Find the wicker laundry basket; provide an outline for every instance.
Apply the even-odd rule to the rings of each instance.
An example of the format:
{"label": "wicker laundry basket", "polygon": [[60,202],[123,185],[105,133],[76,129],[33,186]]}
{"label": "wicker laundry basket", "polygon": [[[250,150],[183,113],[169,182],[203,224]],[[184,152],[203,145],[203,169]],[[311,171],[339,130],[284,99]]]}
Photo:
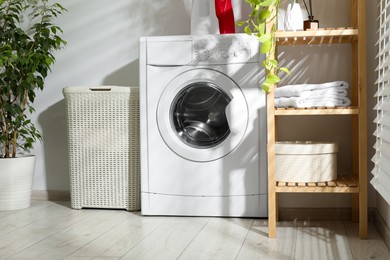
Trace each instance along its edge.
{"label": "wicker laundry basket", "polygon": [[120,208],[132,211],[140,210],[140,180],[139,145],[139,89],[134,87],[103,86],[105,87],[69,87],[62,89],[66,102],[67,114],[71,196],[71,207],[75,209],[88,208]]}

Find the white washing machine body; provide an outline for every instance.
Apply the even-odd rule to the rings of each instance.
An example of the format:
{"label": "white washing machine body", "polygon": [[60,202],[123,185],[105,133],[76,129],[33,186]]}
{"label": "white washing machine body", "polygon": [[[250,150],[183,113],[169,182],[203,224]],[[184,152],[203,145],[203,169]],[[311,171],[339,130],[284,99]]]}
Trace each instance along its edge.
{"label": "white washing machine body", "polygon": [[260,78],[264,76],[259,64],[264,57],[259,54],[259,44],[256,38],[243,34],[225,35],[173,36],[151,37],[140,38],[140,98],[141,120],[141,210],[144,215],[232,216],[245,217],[267,217],[266,115],[266,97],[259,87]]}

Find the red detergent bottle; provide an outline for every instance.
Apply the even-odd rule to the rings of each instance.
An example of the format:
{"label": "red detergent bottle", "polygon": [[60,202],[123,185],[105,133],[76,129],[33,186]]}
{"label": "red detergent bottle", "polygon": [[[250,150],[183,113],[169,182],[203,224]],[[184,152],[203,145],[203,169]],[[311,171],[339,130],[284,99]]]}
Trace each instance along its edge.
{"label": "red detergent bottle", "polygon": [[235,25],[233,9],[231,0],[215,0],[215,3],[216,15],[218,19],[219,25],[220,34],[224,34],[235,33]]}

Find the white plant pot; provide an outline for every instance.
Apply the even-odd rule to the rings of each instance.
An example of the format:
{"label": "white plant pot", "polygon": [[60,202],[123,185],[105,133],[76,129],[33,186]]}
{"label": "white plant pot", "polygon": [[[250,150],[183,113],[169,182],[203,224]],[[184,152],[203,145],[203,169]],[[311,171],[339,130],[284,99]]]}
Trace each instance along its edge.
{"label": "white plant pot", "polygon": [[21,156],[17,158],[0,158],[0,210],[12,210],[28,208],[31,203],[31,196],[33,179],[35,164],[35,155],[29,156]]}

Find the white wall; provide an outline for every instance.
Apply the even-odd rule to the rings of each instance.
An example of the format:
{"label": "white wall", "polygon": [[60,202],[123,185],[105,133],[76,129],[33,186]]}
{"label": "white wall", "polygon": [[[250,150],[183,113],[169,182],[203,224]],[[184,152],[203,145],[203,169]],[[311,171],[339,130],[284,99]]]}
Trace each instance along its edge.
{"label": "white wall", "polygon": [[376,205],[379,213],[382,217],[383,221],[384,220],[388,227],[390,227],[390,207],[388,203],[378,194],[377,197]]}
{"label": "white wall", "polygon": [[[69,190],[65,112],[65,106],[61,89],[67,86],[89,85],[113,85],[138,86],[138,38],[144,35],[174,35],[190,33],[190,22],[189,11],[191,0],[114,0],[59,0],[69,11],[59,18],[59,24],[65,32],[63,38],[68,41],[68,45],[56,55],[57,61],[46,81],[46,90],[37,96],[35,107],[37,111],[34,118],[44,135],[44,142],[35,145],[34,153],[38,156],[33,190]],[[310,47],[304,46],[288,50],[281,48],[280,61],[292,70],[293,76],[283,82],[320,82],[339,79],[350,79],[349,46],[333,46],[331,50],[314,46]],[[331,0],[327,1],[314,1],[314,17],[320,20],[320,27],[337,27],[349,25],[349,1]],[[307,196],[293,195],[295,196],[281,196],[281,206],[290,207],[314,206],[337,207],[349,207],[349,196],[329,196],[325,195]],[[316,130],[303,130],[302,124],[310,124],[291,117],[284,122],[286,130],[281,132],[281,138],[306,138],[317,139],[333,137],[335,132],[321,133]],[[342,144],[340,167],[347,171],[350,166],[348,162],[350,155],[347,148],[349,144],[348,122],[339,118],[336,122],[336,127],[342,129],[336,137]],[[247,16],[249,9],[244,0],[234,0],[236,20],[240,20]],[[374,80],[370,77],[376,67],[370,60],[376,55],[370,52],[376,40],[375,35],[368,39],[369,58],[369,87],[373,85]],[[368,31],[375,33],[375,8],[368,6],[367,12],[371,16]],[[320,125],[328,127],[332,122],[315,119]],[[370,205],[376,205],[373,194],[370,198]],[[373,153],[370,147],[369,155]]]}
{"label": "white wall", "polygon": [[149,0],[140,1],[134,0],[59,0],[69,11],[62,15],[58,22],[64,31],[63,38],[68,42],[67,46],[56,55],[57,61],[52,70],[52,74],[47,78],[45,91],[39,94],[36,100],[36,119],[44,135],[44,143],[35,145],[35,153],[37,157],[36,171],[33,190],[65,190],[69,188],[65,112],[65,105],[62,93],[62,89],[67,86],[115,85],[138,86],[138,43],[140,35],[155,35],[188,34],[190,26],[189,14],[185,11],[187,2],[180,0],[161,0],[157,1]]}

